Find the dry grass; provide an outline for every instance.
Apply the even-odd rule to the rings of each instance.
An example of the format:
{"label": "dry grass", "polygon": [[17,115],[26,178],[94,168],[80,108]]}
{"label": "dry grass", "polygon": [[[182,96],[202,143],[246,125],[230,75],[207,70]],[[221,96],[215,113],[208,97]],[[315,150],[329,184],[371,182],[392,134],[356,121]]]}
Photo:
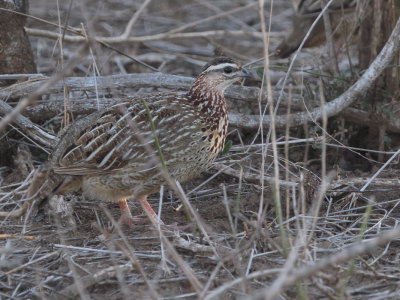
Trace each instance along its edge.
{"label": "dry grass", "polygon": [[[377,299],[398,298],[400,273],[397,245],[400,234],[397,224],[400,199],[396,169],[391,159],[397,158],[397,152],[383,152],[385,165],[373,160],[374,151],[352,149],[363,154],[348,157],[350,132],[338,119],[328,122],[322,117],[323,122],[296,128],[269,132],[269,128],[254,130],[231,127],[228,139],[234,142],[229,152],[220,156],[214,167],[173,193],[168,189],[148,200],[166,224],[174,224],[167,230],[160,230],[156,224],[146,223],[127,228],[118,223],[119,209],[116,205],[87,200],[79,193],[62,197],[54,197],[42,205],[32,224],[25,224],[23,219],[0,219],[0,299],[42,298],[123,299],[219,299],[326,298]],[[69,15],[68,24],[78,30],[85,23],[84,36],[103,38],[112,37],[112,46],[162,72],[176,75],[195,76],[206,60],[221,52],[245,63],[256,62],[266,54],[262,37],[272,50],[277,46],[290,24],[290,1],[274,1],[271,34],[262,34],[258,3],[250,1],[90,1],[84,6],[74,1],[70,13],[68,3],[61,3],[58,10],[55,1],[31,0],[31,15],[57,24],[66,25],[65,16]],[[329,75],[330,69],[325,62],[326,52],[324,47],[301,52],[286,85],[281,86],[288,60],[269,59],[270,75],[263,89],[273,95],[283,90],[292,102],[291,112],[304,112],[304,103],[310,109],[337,96],[333,87],[345,88],[348,84]],[[10,124],[0,137],[0,210],[12,210],[19,206],[32,177],[32,167],[45,160],[50,151],[45,143],[38,143]],[[52,135],[80,115],[71,104],[75,98],[101,101],[152,91],[156,88],[116,84],[105,90],[97,86],[84,92],[60,85],[58,90],[47,91],[38,102],[43,114],[47,103],[61,99],[64,103],[40,120],[30,113],[32,119]],[[147,68],[92,40],[86,57],[73,68],[73,75],[85,78],[117,74],[153,72]],[[61,70],[61,52],[65,67],[78,51],[78,46],[67,39],[62,43],[45,37],[31,36],[39,72],[48,75]],[[270,109],[265,101],[253,102],[229,99],[229,108],[232,113],[261,115]],[[28,27],[61,33],[56,27],[31,19]],[[340,56],[339,69],[344,73],[349,69],[345,56]],[[288,98],[274,111],[286,115]],[[265,5],[265,20],[267,33],[270,13],[269,2]],[[182,202],[188,206],[194,222],[187,218]],[[152,38],[126,42],[129,36]],[[131,201],[132,210],[140,215],[141,208]],[[6,101],[13,106],[17,100],[12,97]],[[73,31],[66,31],[65,36],[74,36]],[[250,64],[256,73],[257,64]],[[325,99],[319,92],[325,89]],[[367,180],[377,175],[377,181]],[[361,164],[354,163],[360,156]]]}

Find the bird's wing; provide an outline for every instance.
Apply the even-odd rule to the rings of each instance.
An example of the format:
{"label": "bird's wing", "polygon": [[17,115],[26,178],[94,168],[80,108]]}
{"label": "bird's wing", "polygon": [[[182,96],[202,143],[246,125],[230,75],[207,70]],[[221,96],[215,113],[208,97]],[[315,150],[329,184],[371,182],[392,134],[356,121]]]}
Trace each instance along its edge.
{"label": "bird's wing", "polygon": [[[55,172],[60,174],[81,175],[102,174],[119,170],[128,167],[139,172],[155,168],[159,160],[155,142],[155,136],[151,126],[149,111],[154,125],[157,138],[165,144],[171,143],[172,138],[181,127],[180,123],[183,117],[182,110],[189,110],[193,108],[185,102],[185,97],[179,97],[175,94],[167,95],[158,94],[156,95],[133,99],[119,103],[101,112],[97,112],[82,119],[71,126],[62,137],[58,147],[63,149],[56,151],[52,160]],[[165,159],[169,159],[168,147],[164,147]]]}

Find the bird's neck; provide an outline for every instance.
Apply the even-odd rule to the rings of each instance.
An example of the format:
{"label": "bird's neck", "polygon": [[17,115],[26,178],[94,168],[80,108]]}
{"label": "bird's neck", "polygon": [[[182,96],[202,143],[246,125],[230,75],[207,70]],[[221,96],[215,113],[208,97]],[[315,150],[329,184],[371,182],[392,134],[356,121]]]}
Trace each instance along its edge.
{"label": "bird's neck", "polygon": [[200,76],[194,83],[188,93],[188,97],[194,106],[198,108],[201,112],[208,116],[218,119],[225,117],[227,113],[226,104],[225,100],[224,95],[225,88],[221,89],[218,82],[207,81],[204,77]]}

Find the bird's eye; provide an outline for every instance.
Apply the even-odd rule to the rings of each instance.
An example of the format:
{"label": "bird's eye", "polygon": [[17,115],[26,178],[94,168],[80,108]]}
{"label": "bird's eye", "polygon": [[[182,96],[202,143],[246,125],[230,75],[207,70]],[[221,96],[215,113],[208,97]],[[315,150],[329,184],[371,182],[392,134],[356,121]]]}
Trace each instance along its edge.
{"label": "bird's eye", "polygon": [[224,67],[223,72],[224,70],[224,73],[228,74],[232,73],[233,69],[231,68],[233,67],[228,66]]}

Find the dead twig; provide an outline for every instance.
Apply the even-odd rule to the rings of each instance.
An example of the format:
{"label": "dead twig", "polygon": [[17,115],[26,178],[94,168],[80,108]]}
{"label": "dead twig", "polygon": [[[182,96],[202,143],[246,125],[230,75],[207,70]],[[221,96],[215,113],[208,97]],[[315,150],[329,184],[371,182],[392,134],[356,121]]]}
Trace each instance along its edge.
{"label": "dead twig", "polygon": [[20,239],[20,238],[28,240],[34,240],[38,238],[37,236],[27,235],[11,234],[0,234],[0,239]]}
{"label": "dead twig", "polygon": [[[370,178],[351,177],[353,178],[350,178],[340,179],[333,181],[330,191],[331,192],[335,192],[335,189],[339,189],[342,190],[345,189],[341,187],[348,186],[358,186],[362,185],[363,186],[370,182]],[[390,188],[398,188],[400,185],[400,179],[396,178],[375,178],[371,184],[371,185],[376,186]]]}
{"label": "dead twig", "polygon": [[[47,148],[51,148],[58,141],[57,137],[48,133],[41,128],[37,125],[32,122],[27,118],[20,114],[17,114],[13,122],[25,133],[34,140]],[[13,108],[6,103],[0,100],[0,115],[6,116],[13,112]]]}

